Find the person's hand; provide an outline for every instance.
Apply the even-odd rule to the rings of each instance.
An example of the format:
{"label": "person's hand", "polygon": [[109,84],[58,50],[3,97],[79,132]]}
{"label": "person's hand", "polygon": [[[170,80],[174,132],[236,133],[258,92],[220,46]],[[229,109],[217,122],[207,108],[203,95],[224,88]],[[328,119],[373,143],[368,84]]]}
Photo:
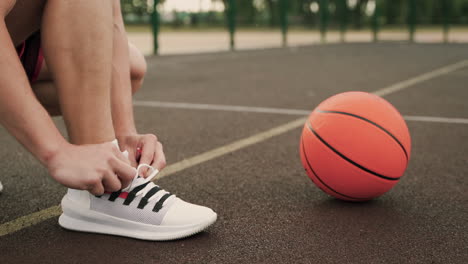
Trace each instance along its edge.
{"label": "person's hand", "polygon": [[68,144],[64,146],[49,159],[46,164],[48,170],[51,176],[58,182],[67,187],[75,189],[86,190],[95,195],[100,195],[106,192],[115,192],[129,185],[135,176],[136,170],[131,166],[129,161],[112,142],[103,144],[83,145],[76,145]]}
{"label": "person's hand", "polygon": [[[129,158],[132,165],[136,167],[139,164],[147,164],[152,166],[160,171],[166,166],[166,161],[161,142],[159,142],[156,136],[152,134],[130,134],[132,135],[118,136],[117,137],[120,147],[122,151],[127,150],[129,153]],[[144,168],[139,172],[141,172],[141,176],[146,177],[148,176],[148,169]]]}

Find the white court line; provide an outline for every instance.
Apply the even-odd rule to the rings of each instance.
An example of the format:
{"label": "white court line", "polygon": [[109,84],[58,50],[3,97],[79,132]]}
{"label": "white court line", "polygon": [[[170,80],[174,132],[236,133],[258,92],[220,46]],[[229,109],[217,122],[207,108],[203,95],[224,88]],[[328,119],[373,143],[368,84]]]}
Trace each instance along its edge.
{"label": "white court line", "polygon": [[376,95],[381,96],[385,96],[389,94],[393,93],[406,88],[413,85],[447,74],[458,70],[468,66],[468,60],[464,60],[450,65],[445,66],[424,74],[415,77],[402,82],[397,83],[384,88],[373,93]]}
{"label": "white court line", "polygon": [[468,124],[468,118],[456,118],[438,117],[418,116],[403,116],[405,120],[410,121],[430,122],[440,123],[459,124]]}
{"label": "white court line", "polygon": [[[282,114],[287,115],[295,115],[302,116],[309,115],[311,111],[307,110],[295,109],[273,108],[257,107],[242,106],[224,105],[206,104],[184,103],[171,102],[149,101],[134,101],[134,105],[144,107],[167,108],[185,109],[194,110],[204,110],[227,111],[235,112],[254,113]],[[408,121],[432,122],[441,123],[464,124],[468,124],[468,119],[462,118],[435,117],[423,116],[410,116],[406,115],[402,117]]]}
{"label": "white court line", "polygon": [[268,130],[254,135],[211,150],[176,163],[164,169],[156,178],[161,178],[169,175],[183,170],[201,163],[211,160],[224,155],[266,140],[275,136],[280,135],[304,125],[306,118],[304,117],[295,120]]}
{"label": "white court line", "polygon": [[[270,138],[287,132],[300,127],[304,125],[305,117],[300,118],[279,126],[268,130],[234,142],[218,148],[203,153],[182,161],[178,162],[167,167],[160,176],[167,176],[172,174],[199,164],[216,158],[226,154],[266,140]],[[0,225],[0,237],[4,236],[34,225],[56,216],[60,214],[57,205],[31,214],[26,215]],[[467,65],[466,61],[461,62],[446,66],[428,73],[422,74],[415,77],[375,91],[374,94],[384,96],[409,87],[415,84],[449,73],[458,69],[463,68],[459,65]]]}
{"label": "white court line", "polygon": [[226,105],[206,104],[185,103],[173,102],[149,101],[138,101],[138,100],[133,102],[135,106],[149,107],[166,108],[191,109],[202,110],[230,111],[237,112],[244,112],[267,113],[274,114],[297,115],[307,115],[311,112],[307,110],[276,108],[255,107]]}
{"label": "white court line", "polygon": [[0,237],[20,230],[25,228],[36,224],[51,218],[60,215],[62,211],[58,205],[57,206],[53,206],[43,210],[27,215],[18,218],[12,221],[4,223],[0,227]]}

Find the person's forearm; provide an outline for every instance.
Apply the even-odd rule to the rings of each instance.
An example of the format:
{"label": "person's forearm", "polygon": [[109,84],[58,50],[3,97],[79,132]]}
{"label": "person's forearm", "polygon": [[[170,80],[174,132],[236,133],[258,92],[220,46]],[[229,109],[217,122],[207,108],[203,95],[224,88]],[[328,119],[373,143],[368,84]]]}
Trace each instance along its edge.
{"label": "person's forearm", "polygon": [[37,158],[45,165],[50,157],[65,144],[68,144],[56,127],[45,109],[40,104],[35,97],[25,74],[5,25],[3,21],[0,21],[0,124],[2,125]]}
{"label": "person's forearm", "polygon": [[115,130],[116,136],[132,134],[136,133],[133,114],[132,95],[131,89],[130,70],[128,43],[122,18],[120,8],[120,0],[114,0],[114,25],[113,52],[112,75],[112,87],[111,92],[113,125]]}

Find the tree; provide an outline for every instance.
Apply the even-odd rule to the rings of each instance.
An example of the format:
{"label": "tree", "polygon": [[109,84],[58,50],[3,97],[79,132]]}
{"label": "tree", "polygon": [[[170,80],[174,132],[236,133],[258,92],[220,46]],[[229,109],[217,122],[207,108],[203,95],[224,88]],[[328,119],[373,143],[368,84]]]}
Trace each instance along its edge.
{"label": "tree", "polygon": [[389,25],[394,25],[398,23],[401,23],[403,1],[408,1],[406,0],[394,0],[392,1],[381,1],[383,8],[380,10],[383,10],[383,15],[385,18],[385,23]]}
{"label": "tree", "polygon": [[355,28],[358,29],[362,29],[364,24],[366,7],[367,7],[368,0],[357,0],[357,2],[355,6],[351,11],[351,16],[352,22]]}
{"label": "tree", "polygon": [[278,5],[277,0],[265,0],[269,16],[269,26],[272,27],[276,26],[279,24]]}
{"label": "tree", "polygon": [[237,0],[238,4],[238,20],[239,20],[241,24],[253,25],[255,23],[257,12],[256,8],[255,8],[253,0]]}

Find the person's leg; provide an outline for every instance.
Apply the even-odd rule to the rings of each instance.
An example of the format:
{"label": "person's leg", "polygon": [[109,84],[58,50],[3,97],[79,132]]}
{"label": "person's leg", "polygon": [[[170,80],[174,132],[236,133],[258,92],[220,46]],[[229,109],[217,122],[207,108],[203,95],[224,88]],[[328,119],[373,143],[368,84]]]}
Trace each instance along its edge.
{"label": "person's leg", "polygon": [[[51,74],[48,68],[47,63],[44,63],[40,71],[37,81],[32,85],[34,92],[36,96],[43,106],[47,109],[50,114],[54,116],[61,115],[61,113],[57,91]],[[146,72],[147,67],[145,59],[141,52],[136,48],[133,44],[129,43],[130,67],[130,75],[132,87],[131,87],[133,95],[141,88]]]}
{"label": "person's leg", "polygon": [[97,1],[93,0],[67,1],[59,0],[48,0],[45,6],[42,21],[42,45],[45,58],[47,62],[57,88],[61,111],[67,126],[69,136],[72,142],[76,144],[102,143],[116,139],[112,123],[110,100],[111,67],[112,59],[112,41],[113,37],[112,28],[113,23],[112,4],[110,0]]}
{"label": "person's leg", "polygon": [[132,90],[132,94],[135,94],[141,87],[142,86],[147,69],[147,65],[145,59],[143,55],[133,44],[129,42],[129,51],[130,67],[130,71]]}

